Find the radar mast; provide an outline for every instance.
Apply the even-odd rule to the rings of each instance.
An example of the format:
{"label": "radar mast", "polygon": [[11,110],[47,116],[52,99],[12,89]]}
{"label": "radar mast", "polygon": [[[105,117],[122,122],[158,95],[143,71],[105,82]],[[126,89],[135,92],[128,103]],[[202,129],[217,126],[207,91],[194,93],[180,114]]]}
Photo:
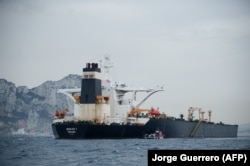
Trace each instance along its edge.
{"label": "radar mast", "polygon": [[100,64],[101,68],[104,68],[105,78],[106,79],[110,79],[109,76],[109,69],[113,67],[113,62],[111,60],[109,55],[105,55],[104,60],[105,61],[101,60],[100,59]]}

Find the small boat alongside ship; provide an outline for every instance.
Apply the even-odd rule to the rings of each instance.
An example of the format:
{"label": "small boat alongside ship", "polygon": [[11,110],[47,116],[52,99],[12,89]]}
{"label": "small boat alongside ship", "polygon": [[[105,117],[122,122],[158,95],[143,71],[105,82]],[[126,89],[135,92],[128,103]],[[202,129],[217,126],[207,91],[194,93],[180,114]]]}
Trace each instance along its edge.
{"label": "small boat alongside ship", "polygon": [[157,130],[156,129],[155,133],[147,134],[144,135],[144,139],[163,139],[164,137],[163,133],[161,131]]}
{"label": "small boat alongside ship", "polygon": [[[188,117],[186,121],[182,113],[179,118],[167,116],[163,111],[162,113],[156,108],[142,109],[141,106],[149,97],[157,92],[164,91],[164,87],[148,88],[138,88],[129,86],[123,83],[116,82],[109,78],[109,69],[114,66],[111,62],[109,57],[105,57],[105,60],[99,63],[87,63],[85,68],[83,68],[82,84],[81,88],[73,89],[61,89],[57,92],[67,95],[74,103],[74,109],[73,114],[67,109],[55,112],[55,117],[52,124],[52,128],[55,138],[60,139],[76,139],[109,138],[143,138],[150,139],[173,138],[202,137],[200,138],[215,137],[237,137],[238,125],[232,125],[220,123],[215,123],[211,122],[211,111],[208,111],[208,119],[203,118],[205,113],[201,108],[191,107],[188,110]],[[138,101],[137,96],[141,92],[146,95],[142,99]],[[193,118],[194,111],[199,114],[199,119],[195,120]],[[127,93],[131,94],[131,97],[128,97]]]}

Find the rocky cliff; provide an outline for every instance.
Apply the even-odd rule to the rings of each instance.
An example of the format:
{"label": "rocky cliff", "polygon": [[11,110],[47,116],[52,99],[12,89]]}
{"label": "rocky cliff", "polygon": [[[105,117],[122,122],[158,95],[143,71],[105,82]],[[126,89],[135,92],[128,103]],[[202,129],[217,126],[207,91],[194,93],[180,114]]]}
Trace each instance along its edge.
{"label": "rocky cliff", "polygon": [[81,88],[81,76],[77,75],[69,75],[58,81],[48,81],[35,88],[29,89],[27,87],[23,86],[16,87],[15,84],[4,79],[0,79],[0,135],[6,134],[17,133],[17,131],[22,131],[22,133],[31,134],[52,134],[51,125],[54,115],[55,109],[62,109],[69,108],[72,112],[73,108],[73,103],[64,95],[60,93],[56,93],[58,89],[73,88]]}

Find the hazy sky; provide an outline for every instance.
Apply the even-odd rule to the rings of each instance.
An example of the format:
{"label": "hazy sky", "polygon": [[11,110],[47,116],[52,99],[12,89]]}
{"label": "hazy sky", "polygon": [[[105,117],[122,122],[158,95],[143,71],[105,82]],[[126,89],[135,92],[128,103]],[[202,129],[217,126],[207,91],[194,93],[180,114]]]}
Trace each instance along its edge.
{"label": "hazy sky", "polygon": [[187,109],[191,106],[202,107],[204,111],[212,110],[212,120],[216,122],[222,121],[228,123],[250,123],[250,1],[234,0],[193,0],[188,1],[182,0],[169,1],[165,0],[112,0],[108,1],[100,0],[59,1],[31,0],[10,1],[0,0],[0,78],[4,78],[14,83],[18,86],[23,85],[33,88],[48,80],[58,80],[69,74],[81,74],[86,62],[102,58],[106,54],[110,54],[115,66],[114,77],[131,85],[147,87],[164,84],[167,91],[155,94],[143,107],[158,107],[169,115],[178,116],[181,112],[187,117]]}

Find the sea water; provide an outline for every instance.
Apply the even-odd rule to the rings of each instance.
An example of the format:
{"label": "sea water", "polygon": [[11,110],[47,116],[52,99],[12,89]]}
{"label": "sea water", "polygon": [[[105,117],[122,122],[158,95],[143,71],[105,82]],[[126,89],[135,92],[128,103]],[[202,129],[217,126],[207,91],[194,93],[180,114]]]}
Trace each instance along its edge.
{"label": "sea water", "polygon": [[35,165],[48,166],[57,166],[68,165],[72,166],[89,165],[139,165],[147,165],[147,153],[148,149],[209,149],[213,150],[220,149],[250,149],[250,136],[240,136],[236,138],[192,138],[186,139],[182,138],[174,139],[98,139],[76,140],[72,140],[56,139],[52,136],[47,137],[19,136],[2,136],[0,139],[0,166],[15,166],[20,165],[31,166]]}

